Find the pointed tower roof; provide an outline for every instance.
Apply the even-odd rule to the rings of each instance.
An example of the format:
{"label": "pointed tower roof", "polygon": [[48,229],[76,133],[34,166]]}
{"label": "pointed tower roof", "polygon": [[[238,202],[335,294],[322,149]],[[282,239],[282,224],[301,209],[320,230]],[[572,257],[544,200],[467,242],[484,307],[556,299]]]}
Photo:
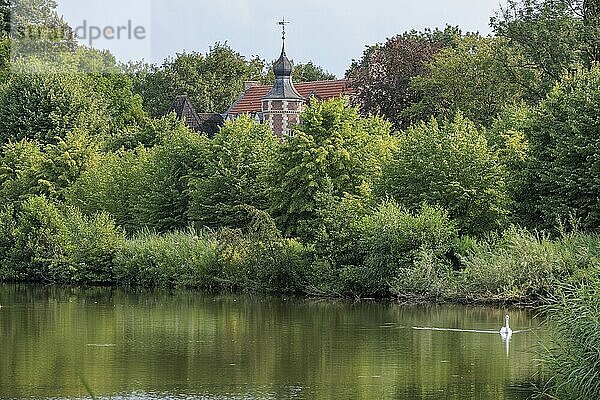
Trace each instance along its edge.
{"label": "pointed tower roof", "polygon": [[292,79],[292,75],[294,70],[293,63],[288,58],[285,51],[285,26],[288,22],[284,20],[278,23],[278,24],[283,26],[283,34],[282,38],[283,42],[281,54],[278,60],[274,63],[273,68],[275,78],[275,82],[270,92],[262,100],[277,99],[302,100],[305,99],[299,94],[294,86]]}

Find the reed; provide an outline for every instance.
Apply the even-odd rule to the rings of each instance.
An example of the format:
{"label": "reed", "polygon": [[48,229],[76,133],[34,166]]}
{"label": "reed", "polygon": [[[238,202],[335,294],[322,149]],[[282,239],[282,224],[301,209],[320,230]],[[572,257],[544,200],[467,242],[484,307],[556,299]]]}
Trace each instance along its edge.
{"label": "reed", "polygon": [[541,359],[546,380],[546,391],[557,398],[566,399],[591,400],[600,398],[600,270],[595,270],[592,276],[588,276],[587,282],[565,285],[561,296],[553,299],[554,303],[544,308],[548,316],[547,323],[551,333],[550,340],[543,348]]}

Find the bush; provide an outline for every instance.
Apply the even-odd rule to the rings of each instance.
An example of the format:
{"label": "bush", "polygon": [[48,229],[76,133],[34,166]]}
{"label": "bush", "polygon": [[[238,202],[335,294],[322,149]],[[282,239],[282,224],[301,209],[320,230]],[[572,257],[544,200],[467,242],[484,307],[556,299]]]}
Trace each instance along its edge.
{"label": "bush", "polygon": [[501,228],[505,221],[508,201],[504,180],[504,172],[497,155],[489,146],[486,139],[469,120],[465,119],[461,114],[457,114],[453,121],[445,121],[440,125],[434,118],[428,123],[421,123],[409,129],[400,135],[396,148],[393,152],[391,161],[384,166],[383,177],[375,190],[379,198],[384,199],[390,196],[410,210],[417,210],[423,202],[442,207],[448,211],[450,217],[457,222],[462,234],[481,235],[489,231]]}
{"label": "bush", "polygon": [[191,287],[208,290],[217,290],[221,288],[221,284],[219,280],[220,270],[217,254],[218,243],[209,235],[197,235],[193,232],[177,232],[161,235],[154,234],[149,231],[144,231],[127,241],[118,250],[115,259],[115,278],[118,283],[124,285],[151,287]]}
{"label": "bush", "polygon": [[541,104],[537,113],[533,114],[531,126],[526,132],[531,148],[531,161],[526,185],[532,188],[529,201],[532,206],[528,219],[542,228],[553,228],[558,222],[563,223],[573,218],[579,220],[580,228],[596,230],[600,227],[600,203],[597,198],[600,188],[600,162],[598,156],[600,152],[600,142],[598,138],[600,125],[600,66],[596,66],[588,71],[581,71],[571,77],[566,77],[558,84]]}
{"label": "bush", "polygon": [[248,282],[243,289],[255,292],[274,294],[300,294],[309,292],[318,282],[320,278],[313,269],[315,262],[314,250],[293,239],[281,239],[277,240],[256,241],[252,240],[246,241],[241,265],[239,270]]}
{"label": "bush", "polygon": [[78,209],[68,208],[64,214],[64,220],[67,232],[67,241],[65,245],[65,267],[62,272],[60,281],[88,284],[115,284],[114,267],[114,259],[120,248],[124,245],[125,237],[121,229],[117,228],[113,219],[107,213],[102,213],[89,217],[82,214]]}
{"label": "bush", "polygon": [[311,273],[313,257],[313,251],[293,239],[263,238],[243,236],[239,230],[226,229],[215,233],[205,231],[196,235],[194,230],[158,235],[146,231],[127,241],[120,247],[115,261],[116,267],[116,279],[119,284],[152,287],[186,287],[210,291],[252,292],[280,294],[297,294],[305,292],[315,278]]}
{"label": "bush", "polygon": [[4,205],[14,204],[33,196],[39,196],[49,193],[50,185],[43,178],[45,172],[42,168],[48,159],[37,143],[23,139],[23,141],[5,144],[2,148],[2,153],[0,159],[0,202]]}
{"label": "bush", "polygon": [[374,212],[353,220],[336,239],[347,251],[333,260],[339,279],[338,292],[361,297],[386,297],[394,294],[400,297],[412,297],[435,296],[434,291],[430,290],[434,281],[446,276],[451,265],[446,256],[458,234],[457,228],[444,210],[423,205],[419,213],[413,214],[392,201],[388,201],[381,204]]}
{"label": "bush", "polygon": [[32,197],[21,204],[19,208],[13,207],[6,207],[0,215],[1,230],[3,234],[2,247],[2,276],[4,280],[17,281],[44,282],[55,282],[64,266],[65,245],[67,240],[67,230],[63,219],[58,208],[43,197]]}
{"label": "bush", "polygon": [[[412,214],[391,201],[382,204],[374,214],[366,217],[362,222],[363,250],[366,256],[365,261],[365,267],[369,272],[367,281],[374,285],[372,293],[385,294],[379,291],[391,288],[396,293],[400,295],[423,294],[423,281],[409,285],[416,277],[415,271],[428,279],[433,279],[445,274],[448,264],[433,262],[433,260],[441,260],[450,251],[452,243],[458,235],[457,229],[454,223],[450,221],[446,212],[440,209],[424,205],[418,214]],[[425,264],[425,253],[432,263]],[[425,268],[430,269],[429,273],[425,273]]]}
{"label": "bush", "polygon": [[186,228],[189,224],[187,215],[189,206],[189,196],[188,183],[191,175],[203,171],[208,139],[186,128],[162,133],[161,143],[150,149],[139,147],[134,151],[121,150],[116,153],[108,153],[96,161],[75,183],[66,196],[69,204],[77,207],[89,215],[101,212],[107,212],[114,217],[118,225],[133,233],[145,228],[162,232]]}

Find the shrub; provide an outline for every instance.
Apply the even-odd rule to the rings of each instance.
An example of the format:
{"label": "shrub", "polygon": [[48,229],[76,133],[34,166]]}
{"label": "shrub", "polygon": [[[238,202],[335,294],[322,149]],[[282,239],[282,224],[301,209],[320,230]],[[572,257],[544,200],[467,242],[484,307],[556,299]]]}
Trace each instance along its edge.
{"label": "shrub", "polygon": [[337,259],[347,261],[334,266],[339,274],[340,292],[360,297],[369,296],[383,297],[394,294],[400,297],[427,296],[434,294],[428,289],[435,279],[442,279],[451,266],[446,256],[458,234],[455,224],[449,220],[447,213],[441,209],[423,205],[419,213],[413,214],[391,200],[381,204],[374,212],[356,220],[347,228],[345,237],[347,241],[347,248],[354,246],[354,252]]}
{"label": "shrub", "polygon": [[391,160],[384,168],[383,177],[376,190],[380,200],[390,196],[410,210],[417,210],[423,202],[442,207],[448,211],[450,217],[457,222],[462,234],[479,235],[502,227],[507,213],[506,205],[507,201],[504,179],[504,173],[496,153],[490,148],[485,137],[477,130],[473,124],[459,113],[453,121],[445,121],[440,124],[434,119],[427,123],[420,123],[401,134]]}
{"label": "shrub", "polygon": [[115,259],[115,274],[116,280],[119,284],[150,287],[191,287],[208,290],[217,290],[221,288],[219,280],[219,265],[217,255],[217,242],[209,235],[197,235],[193,232],[177,232],[161,235],[156,235],[147,230],[141,232],[131,239],[126,241],[118,250]]}
{"label": "shrub", "polygon": [[114,259],[119,249],[124,245],[125,240],[124,233],[115,224],[114,220],[107,213],[102,213],[89,217],[82,214],[78,209],[68,207],[64,214],[64,219],[67,232],[67,242],[65,246],[65,267],[62,272],[61,280],[73,283],[93,284],[115,284],[114,267]]}
{"label": "shrub", "polygon": [[67,240],[67,231],[66,226],[58,208],[43,197],[32,197],[21,204],[19,209],[11,208],[5,208],[0,219],[5,236],[3,240],[5,246],[12,245],[12,248],[4,248],[2,252],[4,253],[4,277],[9,280],[20,281],[45,282],[55,282],[60,275],[60,271],[64,268],[65,245]]}
{"label": "shrub", "polygon": [[209,138],[175,125],[172,131],[163,132],[160,137],[161,142],[150,149],[141,146],[132,151],[119,150],[115,153],[109,153],[94,161],[90,168],[77,180],[66,196],[69,204],[77,207],[89,215],[104,211],[113,216],[118,224],[130,232],[136,232],[143,228],[164,232],[186,228],[189,224],[187,216],[189,201],[188,183],[191,175],[202,172]]}
{"label": "shrub", "polygon": [[247,273],[249,283],[245,289],[250,291],[274,294],[300,294],[308,292],[318,279],[313,270],[315,258],[313,250],[294,239],[278,239],[280,240],[257,241],[250,240],[245,243],[246,247],[241,269]]}
{"label": "shrub", "polygon": [[[373,287],[372,292],[378,294],[385,294],[380,290],[388,290],[392,285],[394,292],[401,294],[405,292],[422,294],[422,287],[403,285],[411,280],[403,280],[408,275],[413,275],[415,269],[424,271],[424,254],[428,254],[432,261],[443,258],[450,249],[452,242],[458,235],[455,224],[449,220],[447,213],[441,209],[423,205],[419,214],[412,214],[393,202],[387,202],[382,204],[374,214],[366,217],[362,222],[363,250],[365,254],[365,267],[368,272],[368,281]],[[438,271],[436,267],[441,267],[445,270],[447,267],[444,263],[428,264],[427,267],[433,268],[428,276],[432,279],[445,271]]]}

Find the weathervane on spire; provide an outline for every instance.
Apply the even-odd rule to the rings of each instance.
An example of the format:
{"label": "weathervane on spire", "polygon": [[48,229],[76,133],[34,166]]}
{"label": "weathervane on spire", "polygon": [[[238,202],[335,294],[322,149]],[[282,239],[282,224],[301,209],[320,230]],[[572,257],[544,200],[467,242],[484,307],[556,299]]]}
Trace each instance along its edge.
{"label": "weathervane on spire", "polygon": [[290,24],[290,22],[285,20],[285,18],[283,18],[281,22],[280,20],[277,24],[282,26],[282,39],[284,42],[285,44],[286,26],[288,24]]}

